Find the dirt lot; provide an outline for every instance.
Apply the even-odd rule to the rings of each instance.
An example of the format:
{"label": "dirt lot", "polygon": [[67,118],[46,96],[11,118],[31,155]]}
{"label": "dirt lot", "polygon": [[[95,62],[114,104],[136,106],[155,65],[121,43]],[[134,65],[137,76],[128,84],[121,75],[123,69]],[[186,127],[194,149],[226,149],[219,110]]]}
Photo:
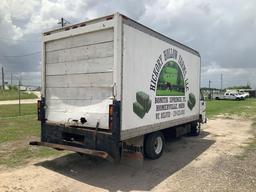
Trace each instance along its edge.
{"label": "dirt lot", "polygon": [[183,137],[179,139],[172,139],[167,141],[166,151],[160,159],[153,161],[145,160],[142,164],[136,163],[129,165],[123,163],[118,165],[104,160],[84,157],[71,153],[55,159],[46,159],[34,162],[20,168],[4,170],[0,170],[0,191],[10,192],[15,191],[59,192],[80,191],[146,191],[150,190],[155,191],[255,191],[256,187],[256,158],[255,151],[247,151],[245,156],[244,148],[249,138],[253,137],[251,129],[252,122],[248,120],[218,118],[210,121],[203,129],[202,134],[198,137]]}

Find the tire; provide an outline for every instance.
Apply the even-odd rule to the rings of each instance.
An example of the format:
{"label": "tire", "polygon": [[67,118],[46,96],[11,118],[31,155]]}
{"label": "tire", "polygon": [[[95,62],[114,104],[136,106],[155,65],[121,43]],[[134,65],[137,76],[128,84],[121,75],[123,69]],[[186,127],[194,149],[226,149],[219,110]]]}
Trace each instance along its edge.
{"label": "tire", "polygon": [[193,136],[198,136],[199,135],[201,130],[201,126],[200,122],[195,122],[191,123],[191,130],[190,135]]}
{"label": "tire", "polygon": [[165,144],[165,140],[163,135],[162,132],[158,131],[147,135],[144,142],[144,149],[145,157],[146,157],[153,160],[156,159],[158,159],[162,154],[164,150]]}

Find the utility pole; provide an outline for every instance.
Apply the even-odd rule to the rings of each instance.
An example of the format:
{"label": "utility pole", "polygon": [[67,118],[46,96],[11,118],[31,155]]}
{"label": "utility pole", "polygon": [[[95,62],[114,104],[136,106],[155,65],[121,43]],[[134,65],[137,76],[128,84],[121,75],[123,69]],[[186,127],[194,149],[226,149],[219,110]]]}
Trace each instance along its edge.
{"label": "utility pole", "polygon": [[222,93],[223,85],[223,74],[221,72],[221,91]]}
{"label": "utility pole", "polygon": [[19,80],[19,91],[18,89],[19,93],[18,91],[19,95],[19,117],[21,114],[21,99],[20,92],[21,80]]}
{"label": "utility pole", "polygon": [[212,91],[210,90],[211,86],[211,80],[209,80],[209,90],[210,94],[209,95],[209,99],[212,99]]}
{"label": "utility pole", "polygon": [[11,86],[12,84],[12,78],[13,80],[12,72],[11,74]]}
{"label": "utility pole", "polygon": [[2,66],[2,89],[5,90],[4,76],[4,68]]}
{"label": "utility pole", "polygon": [[64,18],[61,18],[61,26],[64,27]]}
{"label": "utility pole", "polygon": [[209,89],[212,87],[210,86],[212,81],[210,79],[209,82]]}
{"label": "utility pole", "polygon": [[60,22],[56,23],[61,25],[61,27],[62,27],[66,26],[64,25],[71,23],[63,18],[62,18],[61,17]]}

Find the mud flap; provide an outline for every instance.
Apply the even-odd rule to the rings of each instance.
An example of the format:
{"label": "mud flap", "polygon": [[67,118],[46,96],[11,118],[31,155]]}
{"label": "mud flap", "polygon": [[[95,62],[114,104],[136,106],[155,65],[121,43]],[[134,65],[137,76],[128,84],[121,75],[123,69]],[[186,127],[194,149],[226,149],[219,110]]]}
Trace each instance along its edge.
{"label": "mud flap", "polygon": [[135,165],[141,165],[143,164],[144,156],[143,146],[144,140],[144,136],[140,136],[138,137],[137,137],[123,141],[122,150],[121,162],[122,164]]}

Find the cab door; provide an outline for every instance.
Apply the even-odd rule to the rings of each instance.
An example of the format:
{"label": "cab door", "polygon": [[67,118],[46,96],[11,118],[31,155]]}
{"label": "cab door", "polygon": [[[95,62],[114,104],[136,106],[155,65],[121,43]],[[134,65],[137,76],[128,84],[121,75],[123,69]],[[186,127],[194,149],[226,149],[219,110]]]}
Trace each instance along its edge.
{"label": "cab door", "polygon": [[230,99],[230,94],[229,93],[225,93],[224,95],[224,99]]}
{"label": "cab door", "polygon": [[201,123],[206,123],[207,122],[206,113],[206,103],[203,95],[201,91],[200,92],[200,117]]}

